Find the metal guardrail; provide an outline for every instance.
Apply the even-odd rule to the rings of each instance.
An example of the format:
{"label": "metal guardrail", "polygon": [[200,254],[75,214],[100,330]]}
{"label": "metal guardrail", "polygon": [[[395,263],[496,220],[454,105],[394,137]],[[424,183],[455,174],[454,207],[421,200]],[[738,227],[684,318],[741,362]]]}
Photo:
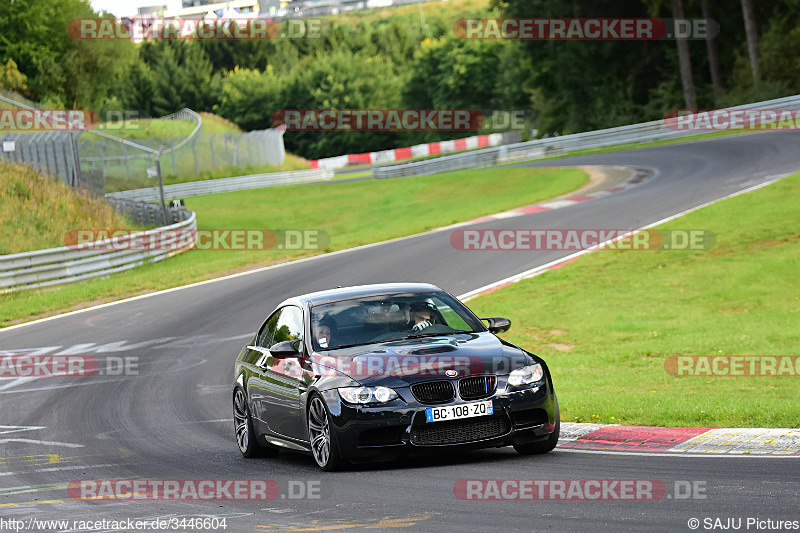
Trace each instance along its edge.
{"label": "metal guardrail", "polygon": [[152,228],[174,224],[188,219],[193,213],[182,206],[177,206],[168,205],[166,210],[167,220],[164,219],[164,212],[161,206],[154,203],[123,199],[111,198],[105,198],[105,201],[113,208],[115,212],[126,217],[133,222],[147,228]]}
{"label": "metal guardrail", "polygon": [[[509,162],[538,159],[575,150],[589,149],[673,139],[707,133],[706,131],[679,131],[668,128],[664,120],[649,122],[594,131],[548,138],[473,151],[468,153],[448,156],[404,164],[380,167],[373,170],[374,178],[385,178],[419,176],[468,168],[474,168]],[[759,109],[784,110],[800,108],[800,95],[729,108],[735,110],[754,110]]]}
{"label": "metal guardrail", "polygon": [[[64,247],[0,256],[0,294],[25,289],[50,286],[105,276],[114,273],[130,269],[148,262],[156,262],[187,250],[196,245],[197,233],[197,222],[195,213],[191,213],[189,218],[176,224],[125,236]],[[185,241],[181,241],[182,249],[171,249],[158,243],[167,242],[167,234],[172,235],[178,230]],[[132,246],[133,241],[144,244],[142,246]]]}
{"label": "metal guardrail", "polygon": [[[260,174],[168,185],[163,187],[165,198],[169,199],[191,197],[226,192],[245,190],[279,185],[332,180],[335,171],[329,170],[303,170],[285,172]],[[155,202],[160,200],[158,187],[122,191],[106,194],[106,198],[124,199],[148,202]]]}

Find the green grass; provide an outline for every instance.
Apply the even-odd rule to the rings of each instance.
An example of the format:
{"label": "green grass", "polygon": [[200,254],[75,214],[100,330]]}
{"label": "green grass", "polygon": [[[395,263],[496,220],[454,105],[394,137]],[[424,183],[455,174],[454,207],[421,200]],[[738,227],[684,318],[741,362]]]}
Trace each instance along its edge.
{"label": "green grass", "polygon": [[327,18],[334,19],[340,24],[345,22],[355,24],[363,20],[372,22],[386,19],[390,17],[396,18],[401,17],[413,17],[412,21],[418,23],[420,19],[420,12],[425,17],[429,18],[436,15],[440,15],[455,19],[497,13],[491,8],[489,0],[451,0],[389,7],[343,13]]}
{"label": "green grass", "polygon": [[470,301],[470,306],[481,316],[507,315],[515,325],[504,337],[544,357],[552,371],[564,421],[666,426],[723,427],[799,427],[800,409],[797,399],[800,376],[746,377],[675,377],[665,372],[664,359],[674,355],[800,355],[800,212],[797,201],[800,190],[800,173],[765,188],[710,206],[664,225],[663,229],[707,229],[716,233],[717,246],[709,251],[595,251],[565,266]]}
{"label": "green grass", "polygon": [[[331,240],[325,251],[337,250],[417,233],[472,218],[542,201],[567,193],[580,187],[588,181],[588,176],[579,169],[554,169],[505,168],[460,171],[410,179],[373,180],[325,185],[287,186],[228,193],[187,199],[187,207],[197,212],[200,229],[317,229],[326,232]],[[314,252],[277,250],[263,251],[225,251],[193,250],[162,262],[148,265],[106,279],[49,289],[24,291],[0,296],[0,324],[98,299],[114,299],[137,292],[168,288],[213,277],[217,273],[273,263]],[[262,209],[242,208],[244,206],[269,206]]]}
{"label": "green grass", "polygon": [[[130,139],[144,139],[157,138],[161,139],[184,138],[191,134],[196,126],[194,121],[163,119],[139,119],[121,123],[113,122],[99,125],[98,130],[118,137]],[[232,122],[211,113],[199,113],[202,118],[202,130],[204,134],[242,133],[241,129]]]}
{"label": "green grass", "polygon": [[372,177],[373,175],[372,170],[366,170],[361,172],[340,172],[338,171],[334,173],[333,181],[345,180],[350,179],[359,178]]}
{"label": "green grass", "polygon": [[66,229],[131,227],[131,223],[120,217],[102,199],[92,198],[81,194],[59,181],[36,172],[29,166],[18,163],[11,163],[0,159],[0,255],[64,246]]}
{"label": "green grass", "polygon": [[[199,174],[185,174],[177,175],[170,173],[163,176],[165,185],[177,183],[184,183],[192,181],[199,181],[257,174],[266,173],[282,172],[300,170],[309,170],[310,166],[306,160],[297,156],[287,153],[284,162],[280,165],[254,165],[239,167],[227,167],[204,171]],[[152,183],[148,186],[155,186]]]}

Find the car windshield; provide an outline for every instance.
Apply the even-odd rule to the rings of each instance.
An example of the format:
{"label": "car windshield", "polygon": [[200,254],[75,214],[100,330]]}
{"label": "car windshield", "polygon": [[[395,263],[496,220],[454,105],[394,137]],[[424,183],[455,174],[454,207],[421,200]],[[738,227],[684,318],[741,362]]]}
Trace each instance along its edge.
{"label": "car windshield", "polygon": [[407,293],[365,297],[315,305],[311,311],[313,348],[317,351],[325,351],[380,342],[386,342],[432,336],[486,331],[481,322],[458,300],[443,292]]}

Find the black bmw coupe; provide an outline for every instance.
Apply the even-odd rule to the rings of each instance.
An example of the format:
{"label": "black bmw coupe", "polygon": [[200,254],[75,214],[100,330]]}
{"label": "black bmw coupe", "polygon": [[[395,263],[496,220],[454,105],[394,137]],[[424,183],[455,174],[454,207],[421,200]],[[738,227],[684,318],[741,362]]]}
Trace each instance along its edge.
{"label": "black bmw coupe", "polygon": [[554,449],[559,437],[559,408],[548,367],[541,358],[495,336],[509,329],[510,321],[500,317],[478,319],[464,304],[438,287],[426,284],[384,284],[341,288],[293,297],[281,303],[237,357],[232,395],[235,433],[240,452],[247,457],[277,454],[279,448],[310,453],[323,470],[337,470],[352,461],[390,459],[405,455],[453,448],[470,449],[512,445],[520,454],[541,454]]}

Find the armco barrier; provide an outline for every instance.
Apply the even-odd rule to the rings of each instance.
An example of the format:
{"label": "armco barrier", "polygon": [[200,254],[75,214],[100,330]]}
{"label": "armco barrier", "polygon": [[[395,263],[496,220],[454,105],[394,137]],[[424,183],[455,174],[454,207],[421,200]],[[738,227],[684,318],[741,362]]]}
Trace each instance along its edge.
{"label": "armco barrier", "polygon": [[[184,198],[226,192],[259,188],[277,185],[331,180],[335,174],[332,170],[303,170],[295,171],[251,175],[168,185],[163,187],[165,199]],[[159,201],[159,191],[157,187],[129,190],[105,194],[107,198],[124,199],[151,202]]]}
{"label": "armco barrier", "polygon": [[[147,262],[155,262],[189,249],[195,245],[197,224],[195,212],[188,219],[172,225],[145,231],[125,238],[108,239],[82,245],[80,249],[64,247],[0,256],[0,292],[10,292],[18,290],[56,285],[104,276],[129,269]],[[166,250],[155,248],[140,250],[126,249],[125,240],[138,236],[148,236],[176,230],[183,230],[182,234],[188,236],[187,245],[179,250]]]}
{"label": "armco barrier", "polygon": [[[386,166],[373,169],[373,177],[380,178],[419,176],[467,168],[472,168],[519,160],[531,160],[554,155],[559,155],[569,151],[673,139],[706,133],[702,131],[678,131],[668,128],[664,120],[650,122],[601,130],[542,139],[526,142],[506,145],[455,155],[398,165]],[[775,110],[797,110],[800,106],[800,95],[733,107],[729,109],[744,110],[768,109]]]}

